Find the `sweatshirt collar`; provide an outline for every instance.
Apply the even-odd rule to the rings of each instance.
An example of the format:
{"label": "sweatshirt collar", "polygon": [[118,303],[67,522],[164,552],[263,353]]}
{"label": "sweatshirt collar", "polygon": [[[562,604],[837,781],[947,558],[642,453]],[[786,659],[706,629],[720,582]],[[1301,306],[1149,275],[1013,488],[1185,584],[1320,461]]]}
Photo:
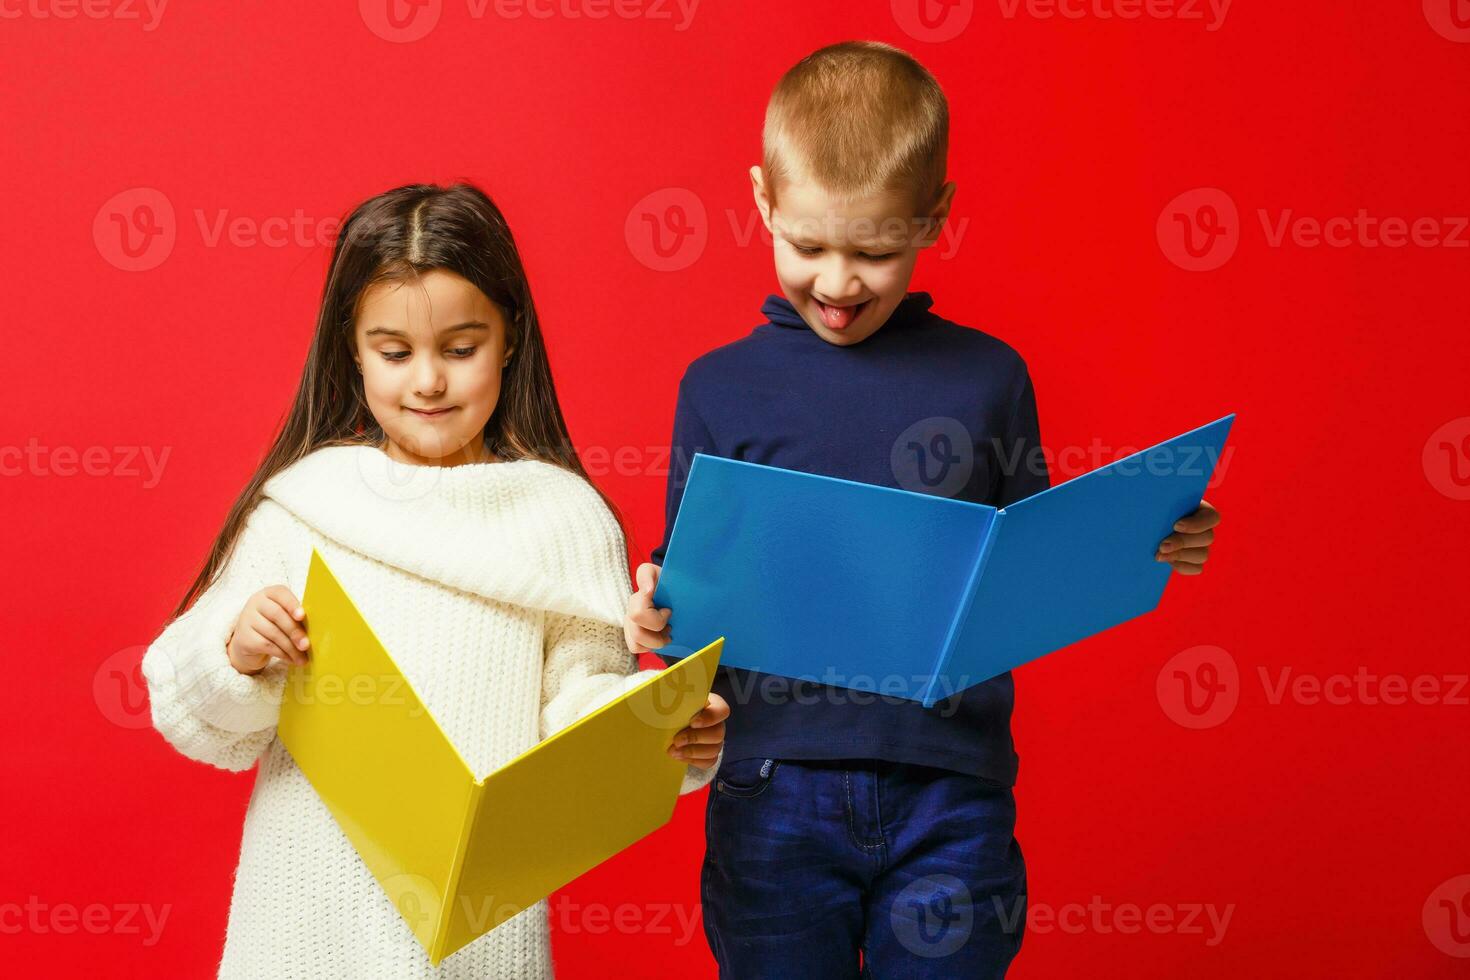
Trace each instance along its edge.
{"label": "sweatshirt collar", "polygon": [[[810,330],[809,326],[786,297],[773,294],[767,297],[761,307],[761,312],[771,324],[780,327]],[[909,292],[898,305],[885,323],[883,329],[904,325],[913,322],[923,316],[934,303],[929,292]]]}

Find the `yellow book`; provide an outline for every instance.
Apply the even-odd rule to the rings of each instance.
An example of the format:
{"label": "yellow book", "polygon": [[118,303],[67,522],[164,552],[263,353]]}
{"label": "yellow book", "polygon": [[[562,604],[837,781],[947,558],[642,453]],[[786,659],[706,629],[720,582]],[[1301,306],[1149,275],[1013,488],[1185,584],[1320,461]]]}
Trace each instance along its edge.
{"label": "yellow book", "polygon": [[665,754],[674,737],[705,704],[723,645],[720,639],[574,723],[482,779],[476,778],[319,555],[314,549],[303,598],[311,653],[306,666],[290,668],[277,734],[427,952],[433,964],[665,824],[672,815],[687,764]]}

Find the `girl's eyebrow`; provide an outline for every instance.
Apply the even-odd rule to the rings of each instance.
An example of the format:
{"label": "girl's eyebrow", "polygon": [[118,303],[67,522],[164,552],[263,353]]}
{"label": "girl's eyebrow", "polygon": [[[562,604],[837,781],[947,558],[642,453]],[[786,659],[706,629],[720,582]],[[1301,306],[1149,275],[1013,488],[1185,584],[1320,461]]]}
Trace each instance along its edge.
{"label": "girl's eyebrow", "polygon": [[[480,321],[469,321],[447,327],[439,332],[439,336],[465,330],[489,330],[489,325]],[[380,335],[407,338],[408,334],[404,331],[381,326],[375,326],[366,331],[365,338]]]}

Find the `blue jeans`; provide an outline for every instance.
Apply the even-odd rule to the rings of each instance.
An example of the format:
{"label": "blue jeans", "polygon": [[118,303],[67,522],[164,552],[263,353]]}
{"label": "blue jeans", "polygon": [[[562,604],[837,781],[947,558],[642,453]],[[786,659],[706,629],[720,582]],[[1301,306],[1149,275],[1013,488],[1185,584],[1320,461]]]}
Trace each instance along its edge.
{"label": "blue jeans", "polygon": [[723,980],[805,980],[1002,978],[1021,945],[1026,910],[1026,877],[1022,853],[1014,835],[1015,803],[1010,787],[944,769],[874,760],[792,760],[746,759],[723,764],[707,800],[707,847],[701,883],[705,931]]}

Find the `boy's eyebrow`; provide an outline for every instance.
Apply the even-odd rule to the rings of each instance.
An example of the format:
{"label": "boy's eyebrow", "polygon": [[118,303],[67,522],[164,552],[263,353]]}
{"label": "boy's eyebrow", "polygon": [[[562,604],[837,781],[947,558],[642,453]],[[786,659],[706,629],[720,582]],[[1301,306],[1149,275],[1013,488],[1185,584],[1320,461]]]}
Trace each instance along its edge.
{"label": "boy's eyebrow", "polygon": [[[438,335],[442,335],[464,330],[489,330],[489,325],[480,321],[467,321],[462,323],[447,327],[440,331]],[[375,326],[366,331],[365,337],[371,337],[380,335],[403,338],[407,338],[407,332],[382,326]]]}

